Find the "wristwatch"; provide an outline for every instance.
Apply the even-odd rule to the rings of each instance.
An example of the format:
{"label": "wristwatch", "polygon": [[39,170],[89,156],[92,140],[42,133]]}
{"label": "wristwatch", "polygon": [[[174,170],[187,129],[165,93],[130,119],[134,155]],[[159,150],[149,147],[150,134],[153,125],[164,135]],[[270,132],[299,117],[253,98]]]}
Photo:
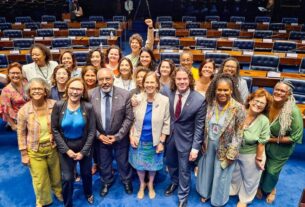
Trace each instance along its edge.
{"label": "wristwatch", "polygon": [[159,144],[160,143],[163,145],[165,145],[165,142],[160,140]]}

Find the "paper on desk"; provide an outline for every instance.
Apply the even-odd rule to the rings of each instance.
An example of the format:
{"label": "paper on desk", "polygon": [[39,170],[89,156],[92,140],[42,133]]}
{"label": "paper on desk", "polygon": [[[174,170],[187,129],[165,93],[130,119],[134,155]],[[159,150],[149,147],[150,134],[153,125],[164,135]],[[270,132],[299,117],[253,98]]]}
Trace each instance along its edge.
{"label": "paper on desk", "polygon": [[267,73],[267,77],[272,78],[280,78],[281,77],[281,73],[279,72],[270,71]]}

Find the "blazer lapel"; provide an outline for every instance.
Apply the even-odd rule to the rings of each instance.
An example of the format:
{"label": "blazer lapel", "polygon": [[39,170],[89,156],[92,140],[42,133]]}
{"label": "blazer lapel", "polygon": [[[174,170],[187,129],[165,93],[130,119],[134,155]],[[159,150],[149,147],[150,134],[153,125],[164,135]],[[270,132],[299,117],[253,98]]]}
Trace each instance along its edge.
{"label": "blazer lapel", "polygon": [[119,95],[116,91],[115,87],[113,86],[112,101],[111,113],[110,124],[110,130],[111,128],[111,122],[112,124],[114,119],[115,113],[116,109],[117,111],[119,100]]}
{"label": "blazer lapel", "polygon": [[175,92],[173,92],[171,91],[169,95],[170,105],[170,111],[171,117],[175,117],[175,113],[174,112],[175,108],[174,103],[175,96]]}
{"label": "blazer lapel", "polygon": [[186,112],[184,111],[188,111],[188,109],[192,102],[193,96],[193,92],[191,89],[190,93],[187,98],[185,103],[183,107],[180,115],[178,119],[182,116],[184,116],[182,115]]}
{"label": "blazer lapel", "polygon": [[101,94],[99,90],[99,86],[97,89],[96,87],[96,90],[92,93],[94,101],[94,104],[97,110],[96,109],[97,113],[97,117],[96,117],[98,121],[98,124],[99,122],[102,129],[103,123],[102,125],[101,108]]}

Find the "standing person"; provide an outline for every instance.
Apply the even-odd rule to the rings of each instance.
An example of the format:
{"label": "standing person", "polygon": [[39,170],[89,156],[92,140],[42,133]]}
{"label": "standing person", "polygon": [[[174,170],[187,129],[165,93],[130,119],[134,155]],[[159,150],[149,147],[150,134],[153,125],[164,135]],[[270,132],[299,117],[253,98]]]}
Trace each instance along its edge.
{"label": "standing person", "polygon": [[195,90],[202,94],[204,97],[206,93],[214,75],[216,70],[216,68],[214,60],[210,59],[207,59],[203,61],[199,68],[199,78],[195,83]]}
{"label": "standing person", "polygon": [[196,160],[203,138],[203,132],[205,112],[205,101],[204,97],[194,90],[194,80],[190,71],[184,67],[180,67],[173,72],[171,86],[170,90],[166,87],[163,88],[163,93],[170,98],[170,108],[171,124],[170,128],[171,132],[169,137],[166,142],[166,153],[165,157],[171,179],[171,183],[165,191],[165,196],[170,196],[177,188],[179,186],[178,191],[179,207],[183,207],[187,206],[187,202],[190,189],[191,169],[190,171],[191,162]]}
{"label": "standing person", "polygon": [[150,72],[145,75],[143,80],[145,92],[140,94],[141,100],[138,105],[134,108],[135,120],[130,132],[130,143],[131,145],[129,153],[129,162],[137,171],[140,182],[140,187],[137,195],[138,199],[144,199],[144,191],[146,187],[146,184],[144,180],[146,171],[149,171],[149,181],[147,186],[149,191],[149,198],[154,199],[156,194],[153,185],[156,171],[163,169],[163,154],[166,137],[170,131],[170,127],[169,101],[168,97],[162,95],[158,92],[160,88],[160,83],[155,72]]}
{"label": "standing person", "polygon": [[[141,35],[137,33],[134,33],[129,39],[129,43],[131,51],[132,52],[125,57],[129,58],[131,61],[134,69],[137,66],[140,58],[140,53],[141,49],[143,46],[143,39]],[[145,23],[148,27],[147,32],[147,39],[144,47],[149,49],[152,50],[153,50],[154,38],[154,34],[153,21],[150,19],[145,19]]]}
{"label": "standing person", "polygon": [[161,90],[164,86],[170,87],[171,80],[171,76],[176,67],[174,63],[171,59],[166,59],[162,60],[158,67],[157,72],[158,73],[161,86]]}
{"label": "standing person", "polygon": [[71,74],[70,70],[65,66],[65,65],[61,64],[57,66],[56,66],[53,73],[52,78],[52,83],[51,94],[50,98],[57,101],[62,99],[66,88],[66,85],[70,78]]}
{"label": "standing person", "polygon": [[142,48],[139,55],[140,56],[139,61],[137,66],[142,66],[147,68],[151,71],[155,71],[157,67],[157,64],[152,50],[148,48]]}
{"label": "standing person", "polygon": [[97,74],[99,87],[93,88],[90,98],[92,104],[96,115],[97,137],[99,141],[99,165],[102,184],[100,195],[103,197],[107,195],[114,181],[114,176],[112,170],[112,165],[113,159],[116,159],[121,180],[124,186],[125,192],[130,195],[133,191],[131,179],[132,175],[132,170],[128,162],[129,139],[128,135],[134,118],[130,101],[130,96],[129,92],[123,89],[113,86],[114,77],[111,69],[105,68],[101,68]]}
{"label": "standing person", "polygon": [[84,81],[80,78],[72,78],[67,84],[65,95],[66,99],[56,102],[53,109],[52,116],[52,130],[59,152],[62,176],[62,182],[64,206],[73,206],[73,188],[76,162],[80,162],[80,172],[83,184],[84,193],[89,204],[93,204],[92,181],[91,166],[92,156],[91,149],[96,130],[95,117],[92,105],[86,101],[87,95],[86,87]]}
{"label": "standing person", "polygon": [[52,204],[52,198],[51,191],[52,189],[57,199],[61,201],[63,200],[62,195],[60,168],[58,154],[51,131],[51,114],[55,101],[48,98],[50,94],[50,89],[48,84],[42,78],[32,78],[29,82],[25,90],[26,95],[30,98],[30,101],[21,108],[18,113],[17,125],[18,143],[19,149],[21,153],[21,159],[23,164],[29,167],[32,178],[32,181],[36,198],[36,207],[40,207]]}
{"label": "standing person", "polygon": [[105,65],[104,55],[100,49],[96,49],[94,50],[90,50],[88,54],[86,64],[89,65],[95,66],[97,69],[98,70],[106,66]]}
{"label": "standing person", "polygon": [[24,92],[25,83],[22,74],[22,67],[19,63],[15,62],[10,64],[9,65],[7,70],[8,74],[7,79],[8,79],[8,83],[2,90],[0,98],[1,102],[0,108],[1,108],[2,113],[2,117],[4,121],[8,122],[8,123],[10,127],[13,131],[17,131],[17,114],[19,110],[28,100],[28,98]]}
{"label": "standing person", "polygon": [[96,87],[97,85],[97,68],[95,66],[89,65],[83,68],[82,74],[82,78],[84,81],[86,85],[86,87],[88,90],[88,91]]}
{"label": "standing person", "polygon": [[226,59],[225,59],[222,64],[218,72],[218,74],[225,73],[230,75],[234,78],[241,96],[242,100],[241,104],[242,102],[243,104],[246,100],[249,94],[248,86],[246,81],[240,77],[240,65],[237,59],[233,58],[234,57],[230,57]]}
{"label": "standing person", "polygon": [[136,69],[135,73],[134,74],[134,79],[136,83],[136,88],[130,91],[131,94],[133,98],[135,94],[136,95],[142,92],[143,92],[144,89],[143,84],[143,79],[147,72],[148,74],[149,70],[146,68],[142,66],[138,66]]}
{"label": "standing person", "polygon": [[79,4],[78,0],[72,0],[72,4],[69,4],[70,17],[72,22],[78,21],[77,22],[81,21],[83,14],[83,10],[81,6]]}
{"label": "standing person", "polygon": [[302,144],[303,128],[303,124],[302,115],[296,104],[293,95],[293,85],[288,81],[282,81],[275,84],[273,95],[273,102],[269,111],[268,118],[269,116],[271,136],[266,145],[266,161],[265,170],[262,175],[260,182],[260,187],[257,192],[257,196],[260,200],[265,192],[267,194],[266,203],[273,203],[276,195],[276,185],[278,181],[281,170],[286,163],[293,152],[296,144]]}
{"label": "standing person", "polygon": [[72,51],[64,51],[59,58],[59,62],[60,64],[64,64],[69,70],[71,74],[71,78],[76,77],[81,77],[82,72],[81,68],[78,68],[77,66],[77,62],[75,56]]}
{"label": "standing person", "polygon": [[23,71],[23,77],[24,77],[29,81],[33,78],[42,78],[50,84],[51,83],[51,79],[54,69],[58,64],[56,61],[51,61],[52,58],[50,50],[44,45],[40,43],[35,43],[31,48],[29,52],[33,61],[33,62],[29,64],[23,65],[22,69]]}
{"label": "standing person", "polygon": [[243,133],[243,140],[239,152],[240,154],[236,161],[236,163],[232,178],[230,190],[230,195],[238,195],[239,201],[236,207],[246,207],[248,203],[251,203],[255,196],[259,183],[262,171],[264,170],[265,158],[265,144],[270,137],[269,119],[265,115],[267,114],[272,101],[271,95],[263,88],[260,88],[248,96],[245,106],[247,110],[245,120],[243,123],[244,132]]}
{"label": "standing person", "polygon": [[111,69],[116,77],[119,73],[118,66],[119,68],[119,63],[122,57],[122,53],[120,48],[118,46],[114,45],[113,45],[109,47],[106,52],[106,62],[105,67]]}
{"label": "standing person", "polygon": [[180,65],[186,68],[191,71],[191,72],[193,76],[193,78],[195,81],[199,79],[199,72],[197,68],[193,67],[193,55],[191,51],[183,51],[180,56]]}
{"label": "standing person", "polygon": [[133,69],[131,61],[127,58],[125,57],[120,60],[118,69],[119,73],[117,77],[115,77],[114,84],[114,86],[116,86],[124,89],[130,91],[136,88],[136,85],[133,79]]}
{"label": "standing person", "polygon": [[215,77],[212,81],[207,91],[206,98],[208,105],[205,127],[205,142],[202,146],[203,155],[200,159],[198,165],[199,170],[196,188],[201,197],[201,202],[205,202],[210,198],[212,206],[222,206],[226,204],[229,199],[229,192],[232,175],[234,168],[234,164],[239,152],[239,147],[241,143],[243,134],[242,124],[244,120],[245,113],[243,105],[240,104],[241,98],[235,83],[233,77],[227,74],[222,74]]}

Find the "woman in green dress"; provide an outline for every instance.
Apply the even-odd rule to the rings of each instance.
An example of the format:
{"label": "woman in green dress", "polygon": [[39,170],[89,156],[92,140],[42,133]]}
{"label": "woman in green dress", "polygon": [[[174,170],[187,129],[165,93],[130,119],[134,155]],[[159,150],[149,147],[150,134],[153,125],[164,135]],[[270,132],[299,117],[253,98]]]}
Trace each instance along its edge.
{"label": "woman in green dress", "polygon": [[265,192],[267,195],[266,199],[267,203],[272,203],[275,199],[276,191],[275,187],[278,181],[280,173],[283,167],[288,160],[290,156],[293,152],[296,144],[301,144],[303,131],[303,122],[301,113],[295,103],[295,100],[293,96],[293,85],[288,81],[281,81],[276,84],[274,88],[273,98],[273,102],[268,115],[270,123],[271,136],[266,146],[266,155],[267,159],[266,161],[265,170],[262,175],[260,183],[260,188],[258,189],[257,196],[260,200]]}

